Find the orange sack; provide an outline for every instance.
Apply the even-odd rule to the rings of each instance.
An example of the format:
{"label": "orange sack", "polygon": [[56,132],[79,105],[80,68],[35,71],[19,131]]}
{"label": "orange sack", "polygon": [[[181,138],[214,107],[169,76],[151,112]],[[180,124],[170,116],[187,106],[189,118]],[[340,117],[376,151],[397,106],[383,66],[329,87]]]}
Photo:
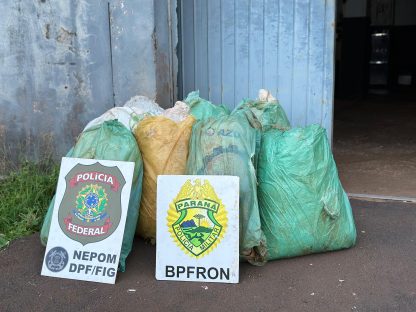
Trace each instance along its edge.
{"label": "orange sack", "polygon": [[142,193],[140,208],[139,222],[135,232],[142,237],[155,243],[156,233],[156,209],[157,175],[180,175],[185,174],[188,155],[188,145],[195,119],[191,116],[186,117],[183,121],[177,122],[164,116],[157,116],[145,117],[134,130],[135,136],[142,154],[144,167]]}

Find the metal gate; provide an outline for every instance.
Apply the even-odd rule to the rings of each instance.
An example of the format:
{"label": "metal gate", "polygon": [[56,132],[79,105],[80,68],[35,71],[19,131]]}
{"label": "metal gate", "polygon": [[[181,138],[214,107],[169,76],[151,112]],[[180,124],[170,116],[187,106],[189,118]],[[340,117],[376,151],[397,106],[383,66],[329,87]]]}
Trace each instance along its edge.
{"label": "metal gate", "polygon": [[181,68],[182,82],[181,90],[184,96],[191,90],[199,89],[201,96],[209,99],[215,103],[222,103],[231,108],[235,107],[244,97],[256,98],[259,88],[266,88],[276,95],[284,108],[293,126],[303,126],[314,123],[322,124],[327,130],[330,139],[332,135],[334,59],[335,0],[205,0],[179,0],[181,16],[181,54],[182,64]]}

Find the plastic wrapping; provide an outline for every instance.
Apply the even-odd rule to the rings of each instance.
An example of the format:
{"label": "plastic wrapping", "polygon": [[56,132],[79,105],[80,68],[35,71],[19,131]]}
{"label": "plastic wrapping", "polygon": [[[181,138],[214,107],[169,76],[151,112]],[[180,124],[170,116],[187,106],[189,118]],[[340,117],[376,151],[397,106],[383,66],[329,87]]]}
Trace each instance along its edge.
{"label": "plastic wrapping", "polygon": [[203,120],[207,119],[211,117],[215,117],[223,115],[229,115],[230,113],[229,109],[223,105],[214,105],[209,101],[199,97],[199,91],[190,92],[184,101],[190,108],[190,114],[198,120]]}
{"label": "plastic wrapping", "polygon": [[253,162],[259,135],[259,131],[251,127],[245,114],[237,113],[230,116],[223,114],[214,118],[199,121],[194,125],[191,139],[187,169],[187,174],[210,175],[227,175],[240,176],[240,256],[253,264],[264,264],[266,251],[264,234],[261,229],[261,225],[257,199],[255,168]]}
{"label": "plastic wrapping", "polygon": [[273,130],[265,132],[262,137],[262,143],[258,165],[258,193],[262,225],[267,241],[269,259],[277,259],[351,247],[355,244],[356,232],[350,204],[347,196],[340,183],[336,167],[326,135],[325,130],[316,124],[305,128],[297,128],[284,132]]}
{"label": "plastic wrapping", "polygon": [[116,119],[129,129],[133,129],[138,122],[138,121],[142,119],[143,115],[158,115],[163,113],[163,109],[159,107],[159,105],[152,100],[144,96],[135,96],[125,103],[125,105],[121,107],[114,107],[107,111],[105,113],[89,122],[84,129],[84,131],[90,128],[101,124],[105,121],[115,120]]}
{"label": "plastic wrapping", "polygon": [[290,129],[290,124],[285,112],[281,106],[278,102],[270,93],[270,92],[264,89],[259,89],[259,96],[257,100],[245,100],[241,103],[239,105],[235,110],[250,110],[256,117],[260,123],[263,131],[266,131],[272,129],[286,130]]}

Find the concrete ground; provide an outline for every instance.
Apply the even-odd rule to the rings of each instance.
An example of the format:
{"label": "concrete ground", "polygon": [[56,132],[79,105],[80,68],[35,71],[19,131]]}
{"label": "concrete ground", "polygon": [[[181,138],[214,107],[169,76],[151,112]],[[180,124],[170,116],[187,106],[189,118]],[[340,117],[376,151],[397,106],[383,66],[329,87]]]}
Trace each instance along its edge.
{"label": "concrete ground", "polygon": [[155,247],[136,241],[133,251],[128,260],[126,272],[119,274],[115,285],[109,285],[44,277],[40,276],[44,250],[40,244],[37,234],[13,242],[9,248],[0,252],[0,311],[207,311],[345,311],[416,311],[416,205],[396,202],[368,202],[352,200],[358,235],[357,245],[352,249],[271,262],[263,267],[254,267],[244,263],[240,266],[240,283],[234,285],[203,283],[164,282],[155,280]]}
{"label": "concrete ground", "polygon": [[416,197],[416,90],[381,96],[368,96],[366,100],[348,101],[336,101],[334,119],[334,154],[339,171],[340,178],[346,190],[351,193],[374,194],[392,196]]}

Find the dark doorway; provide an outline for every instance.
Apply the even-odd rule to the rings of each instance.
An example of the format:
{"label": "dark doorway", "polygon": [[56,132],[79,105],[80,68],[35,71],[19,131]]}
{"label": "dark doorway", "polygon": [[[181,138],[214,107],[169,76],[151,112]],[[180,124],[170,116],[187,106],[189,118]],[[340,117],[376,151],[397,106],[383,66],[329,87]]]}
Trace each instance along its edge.
{"label": "dark doorway", "polygon": [[349,193],[385,196],[416,197],[416,29],[416,0],[338,0],[337,10],[336,75],[334,114],[334,153],[338,166],[341,180],[345,188]]}

